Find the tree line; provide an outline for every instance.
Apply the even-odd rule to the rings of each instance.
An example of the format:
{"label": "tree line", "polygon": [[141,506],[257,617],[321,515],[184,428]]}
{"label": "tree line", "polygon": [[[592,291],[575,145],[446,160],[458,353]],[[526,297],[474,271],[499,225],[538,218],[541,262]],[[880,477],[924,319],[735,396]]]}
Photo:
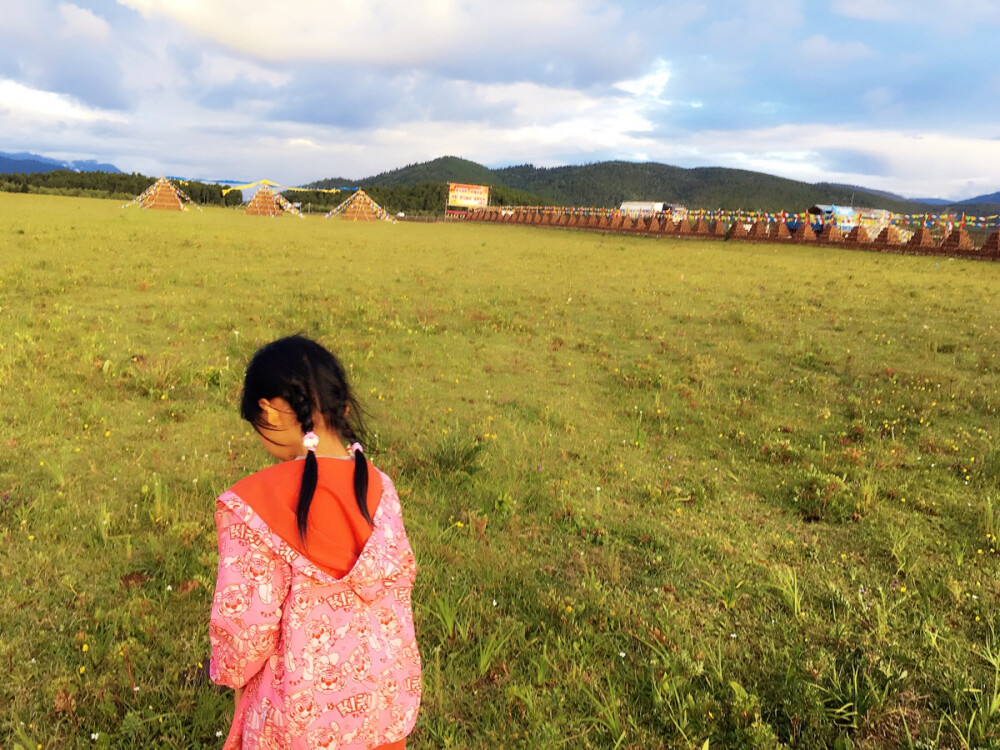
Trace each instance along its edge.
{"label": "tree line", "polygon": [[[0,174],[0,190],[10,192],[51,194],[131,200],[155,182],[155,178],[137,173],[83,172],[56,170],[51,172]],[[404,213],[415,217],[444,214],[448,193],[447,184],[442,182],[424,182],[411,185],[366,185],[361,188],[390,214]],[[196,181],[175,181],[176,185],[196,203],[202,205],[239,206],[243,198],[241,190],[232,190],[223,195],[223,185]],[[284,191],[284,197],[309,212],[327,212],[349,198],[353,191],[324,192],[317,190]],[[491,186],[490,204],[496,206],[537,205],[547,202],[533,193],[502,186]]]}
{"label": "tree line", "polygon": [[[0,174],[0,190],[7,192],[80,196],[131,200],[153,184],[155,179],[139,173],[77,172],[70,170],[56,170],[49,172]],[[199,205],[235,206],[242,202],[242,192],[234,189],[223,196],[224,185],[194,181],[176,181],[175,185]]]}

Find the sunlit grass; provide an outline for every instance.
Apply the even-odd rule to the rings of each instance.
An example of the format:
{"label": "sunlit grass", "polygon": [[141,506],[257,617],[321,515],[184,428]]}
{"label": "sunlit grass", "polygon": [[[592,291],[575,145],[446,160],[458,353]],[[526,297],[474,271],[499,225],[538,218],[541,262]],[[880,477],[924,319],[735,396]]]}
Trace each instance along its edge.
{"label": "sunlit grass", "polygon": [[425,670],[425,700],[413,747],[692,747],[857,746],[990,747],[999,742],[996,626],[1000,371],[996,356],[998,265],[808,248],[640,238],[491,225],[355,223],[251,217],[217,208],[177,216],[120,208],[117,202],[0,194],[0,542],[0,653],[8,677],[0,685],[0,746],[218,746],[232,700],[206,682],[207,620],[215,571],[213,495],[268,461],[235,413],[244,364],[260,343],[297,330],[319,338],[344,358],[377,432],[378,463],[396,478],[421,571],[414,597]]}

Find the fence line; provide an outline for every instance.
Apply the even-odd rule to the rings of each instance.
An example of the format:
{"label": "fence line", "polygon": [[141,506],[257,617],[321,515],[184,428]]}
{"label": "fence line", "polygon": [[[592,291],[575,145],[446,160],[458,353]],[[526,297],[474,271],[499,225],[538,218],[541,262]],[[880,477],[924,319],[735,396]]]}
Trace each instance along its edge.
{"label": "fence line", "polygon": [[[938,255],[1000,261],[1000,231],[994,231],[981,246],[976,246],[964,226],[943,225],[948,231],[942,241],[935,238],[926,224],[919,224],[909,237],[900,232],[899,224],[891,222],[872,237],[862,224],[845,233],[834,223],[826,223],[818,233],[809,222],[810,214],[784,214],[689,211],[687,216],[674,219],[669,213],[629,215],[617,210],[542,207],[476,209],[465,215],[465,221],[527,225],[661,237],[665,236],[734,241],[821,245],[842,248],[919,255]],[[794,231],[788,224],[795,223]],[[900,219],[905,215],[893,215]]]}

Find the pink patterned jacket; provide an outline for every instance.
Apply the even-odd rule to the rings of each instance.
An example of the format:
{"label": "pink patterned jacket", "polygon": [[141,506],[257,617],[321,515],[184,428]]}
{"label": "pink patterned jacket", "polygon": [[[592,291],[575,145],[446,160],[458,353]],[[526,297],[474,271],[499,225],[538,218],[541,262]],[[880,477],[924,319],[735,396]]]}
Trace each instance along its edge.
{"label": "pink patterned jacket", "polygon": [[417,566],[402,523],[400,502],[391,480],[379,471],[383,488],[369,537],[352,569],[340,579],[321,569],[272,530],[247,502],[231,489],[218,498],[216,516],[220,561],[210,623],[211,658],[210,673],[212,681],[235,688],[245,687],[225,748],[374,748],[403,740],[413,730],[421,697],[421,661],[415,638],[411,597]]}

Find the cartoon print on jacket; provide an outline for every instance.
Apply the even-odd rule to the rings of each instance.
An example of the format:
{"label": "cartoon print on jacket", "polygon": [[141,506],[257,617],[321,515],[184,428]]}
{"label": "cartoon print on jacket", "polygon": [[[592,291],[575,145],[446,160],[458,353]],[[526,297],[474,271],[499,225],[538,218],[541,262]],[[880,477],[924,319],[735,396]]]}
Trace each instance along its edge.
{"label": "cartoon print on jacket", "polygon": [[212,647],[211,679],[232,687],[247,686],[226,745],[248,748],[309,747],[368,748],[403,739],[413,729],[421,696],[420,657],[415,638],[410,594],[416,574],[415,561],[403,527],[399,501],[390,479],[380,472],[383,490],[369,538],[352,570],[339,579],[324,571],[287,544],[234,492],[228,491],[218,498],[216,520],[219,532],[220,565],[209,630]]}

